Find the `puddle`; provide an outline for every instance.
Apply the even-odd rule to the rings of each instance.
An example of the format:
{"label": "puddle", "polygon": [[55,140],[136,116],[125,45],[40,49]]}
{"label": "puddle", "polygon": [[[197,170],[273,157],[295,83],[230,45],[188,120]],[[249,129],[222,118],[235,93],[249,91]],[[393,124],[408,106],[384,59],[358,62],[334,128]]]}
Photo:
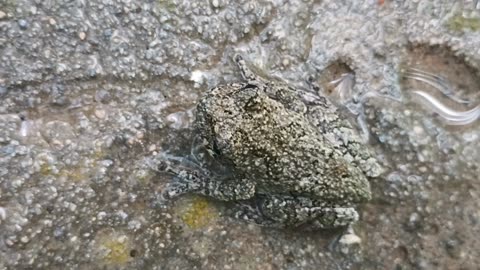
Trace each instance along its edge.
{"label": "puddle", "polygon": [[326,69],[322,70],[319,76],[318,81],[319,85],[323,88],[324,93],[328,96],[335,95],[336,88],[338,92],[337,86],[342,82],[334,83],[334,82],[341,79],[342,75],[346,74],[350,74],[355,75],[353,71],[347,64],[340,61],[336,61],[329,65]]}
{"label": "puddle", "polygon": [[[404,67],[411,67],[443,77],[451,86],[456,97],[470,101],[472,104],[460,104],[443,94],[438,89],[418,80],[407,78],[401,79],[402,94],[406,97],[400,102],[392,102],[380,99],[368,100],[366,108],[367,120],[378,152],[382,152],[387,161],[389,172],[383,181],[374,181],[374,198],[364,211],[365,231],[374,239],[367,244],[389,242],[388,230],[381,226],[389,226],[398,234],[395,254],[391,254],[391,262],[414,264],[417,259],[425,254],[436,254],[441,265],[452,263],[453,258],[469,253],[468,247],[478,246],[476,241],[472,239],[478,230],[463,221],[475,216],[472,220],[478,221],[478,214],[471,213],[478,205],[478,195],[474,191],[480,188],[477,180],[480,170],[476,164],[480,156],[478,135],[480,131],[480,124],[478,120],[466,126],[451,126],[446,124],[441,117],[413,100],[412,89],[421,89],[457,110],[466,110],[477,104],[480,100],[478,72],[445,47],[414,46],[409,48]],[[411,242],[426,246],[421,251],[412,247]]]}
{"label": "puddle", "polygon": [[[479,72],[470,66],[462,60],[462,56],[457,56],[446,47],[438,46],[411,46],[402,71],[403,77],[401,83],[404,93],[410,97],[410,100],[419,105],[409,104],[413,110],[423,110],[430,116],[435,117],[433,111],[437,111],[439,121],[443,121],[450,125],[449,130],[457,130],[457,132],[464,130],[469,127],[474,126],[478,118],[478,114],[476,106],[480,105],[480,87]],[[455,120],[458,119],[468,119],[468,115],[472,115],[471,120],[467,121]],[[453,113],[458,114],[457,118]]]}

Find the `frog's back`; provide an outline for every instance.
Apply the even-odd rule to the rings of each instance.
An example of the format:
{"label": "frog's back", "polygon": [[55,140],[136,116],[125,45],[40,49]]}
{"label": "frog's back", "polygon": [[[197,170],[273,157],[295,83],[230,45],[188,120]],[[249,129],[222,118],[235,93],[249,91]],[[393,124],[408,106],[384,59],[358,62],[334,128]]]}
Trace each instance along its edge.
{"label": "frog's back", "polygon": [[283,109],[281,104],[267,98],[261,102],[257,111],[251,111],[243,120],[242,130],[237,131],[238,141],[242,143],[242,151],[236,151],[235,164],[241,164],[242,168],[254,168],[248,170],[257,180],[259,189],[263,189],[267,192],[272,192],[272,188],[281,193],[296,193],[331,201],[342,200],[342,197],[351,198],[354,202],[369,199],[370,191],[368,182],[361,170],[345,161],[342,155],[337,152],[334,148],[302,114]]}
{"label": "frog's back", "polygon": [[358,168],[349,164],[319,132],[301,112],[289,110],[281,103],[267,96],[264,92],[257,88],[242,84],[242,91],[238,90],[237,86],[220,88],[211,90],[199,105],[197,122],[203,125],[200,129],[210,145],[233,164],[236,170],[255,180],[257,184],[257,191],[263,193],[279,193],[304,195],[334,202],[350,198],[353,203],[369,199],[370,191],[367,179]]}

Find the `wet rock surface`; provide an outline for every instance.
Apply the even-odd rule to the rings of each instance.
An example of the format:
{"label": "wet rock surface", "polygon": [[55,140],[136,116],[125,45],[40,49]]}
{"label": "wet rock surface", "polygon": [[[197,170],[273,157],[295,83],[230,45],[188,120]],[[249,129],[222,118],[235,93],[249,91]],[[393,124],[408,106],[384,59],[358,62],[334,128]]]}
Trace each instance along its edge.
{"label": "wet rock surface", "polygon": [[[0,269],[432,269],[475,269],[479,263],[480,175],[480,121],[460,126],[447,125],[442,118],[416,102],[409,90],[426,86],[401,77],[405,66],[413,66],[446,77],[458,95],[470,102],[454,109],[465,112],[479,103],[478,77],[480,39],[478,10],[473,1],[410,1],[406,2],[380,1],[143,1],[35,1],[5,0],[0,3],[0,215]],[[268,76],[282,78],[293,86],[307,88],[310,77],[326,90],[325,84],[343,72],[354,72],[355,82],[348,99],[355,101],[356,107],[347,106],[344,99],[333,101],[346,107],[344,114],[365,134],[373,150],[388,170],[384,177],[371,183],[374,198],[360,210],[362,216],[352,232],[334,231],[307,232],[271,229],[241,222],[228,216],[229,205],[194,196],[182,198],[168,206],[160,205],[158,196],[172,177],[157,172],[155,159],[162,152],[186,157],[191,152],[193,109],[201,94],[217,84],[241,80],[231,58],[237,51]]]}

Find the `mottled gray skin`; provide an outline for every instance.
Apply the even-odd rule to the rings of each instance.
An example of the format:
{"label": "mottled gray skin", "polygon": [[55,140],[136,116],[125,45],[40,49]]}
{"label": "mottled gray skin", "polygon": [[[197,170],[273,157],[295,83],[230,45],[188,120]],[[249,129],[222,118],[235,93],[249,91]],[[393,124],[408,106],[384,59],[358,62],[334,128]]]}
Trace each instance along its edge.
{"label": "mottled gray skin", "polygon": [[258,77],[249,70],[241,57],[236,55],[235,60],[239,66],[247,83],[234,83],[214,88],[204,95],[197,107],[197,128],[207,147],[221,161],[232,167],[233,177],[226,179],[215,179],[194,171],[183,170],[177,173],[179,180],[167,188],[167,196],[171,197],[188,192],[195,192],[225,201],[238,201],[236,216],[264,225],[279,226],[299,226],[307,224],[316,228],[329,228],[348,225],[359,218],[354,206],[372,198],[367,176],[376,177],[381,173],[381,168],[366,149],[348,121],[341,119],[335,107],[323,97],[318,97],[315,101],[307,103],[300,98],[301,92],[281,82],[267,81]]}

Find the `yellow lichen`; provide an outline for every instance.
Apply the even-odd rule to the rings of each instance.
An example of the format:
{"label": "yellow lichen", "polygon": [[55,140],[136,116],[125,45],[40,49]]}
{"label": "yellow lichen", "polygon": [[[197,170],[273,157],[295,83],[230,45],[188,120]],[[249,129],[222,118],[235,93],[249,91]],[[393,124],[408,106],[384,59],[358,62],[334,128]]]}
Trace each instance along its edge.
{"label": "yellow lichen", "polygon": [[45,163],[44,163],[40,165],[40,169],[39,171],[41,175],[46,176],[50,175],[52,173],[52,169],[49,164]]}
{"label": "yellow lichen", "polygon": [[83,171],[86,169],[82,168],[74,167],[72,168],[67,168],[60,170],[59,175],[62,176],[66,177],[69,181],[78,182],[80,182],[88,178],[85,172]]}
{"label": "yellow lichen", "polygon": [[131,260],[129,243],[125,237],[117,237],[119,238],[108,239],[101,245],[105,248],[106,252],[103,259],[104,259],[106,263],[110,264],[114,264],[118,265],[125,264]]}
{"label": "yellow lichen", "polygon": [[191,228],[196,229],[204,227],[209,224],[214,220],[217,215],[215,209],[209,202],[206,198],[202,197],[194,197],[188,205],[187,208],[181,216],[181,218],[185,224]]}
{"label": "yellow lichen", "polygon": [[105,151],[104,151],[100,149],[95,151],[94,151],[92,155],[91,156],[93,160],[101,160],[105,158],[106,156],[106,155]]}

